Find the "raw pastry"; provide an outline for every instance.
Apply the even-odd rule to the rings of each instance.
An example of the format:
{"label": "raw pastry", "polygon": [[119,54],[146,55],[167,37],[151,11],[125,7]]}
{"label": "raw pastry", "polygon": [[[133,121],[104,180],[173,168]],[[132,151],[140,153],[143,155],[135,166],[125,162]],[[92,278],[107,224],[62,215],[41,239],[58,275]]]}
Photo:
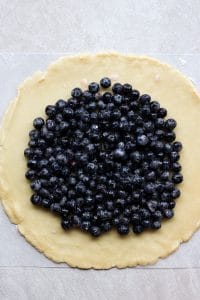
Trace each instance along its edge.
{"label": "raw pastry", "polygon": [[[19,230],[31,244],[48,257],[57,262],[65,262],[74,267],[104,269],[110,268],[115,266],[121,268],[129,266],[144,265],[156,262],[158,258],[166,257],[178,247],[180,243],[189,239],[200,223],[200,205],[199,198],[200,188],[198,174],[200,167],[199,149],[200,145],[200,138],[197,131],[200,126],[200,98],[191,83],[177,71],[167,65],[150,58],[108,53],[109,54],[87,55],[62,58],[48,68],[47,72],[38,72],[28,79],[20,86],[17,97],[10,106],[5,116],[1,130],[0,141],[1,146],[0,161],[0,193],[3,205],[12,222],[18,225]],[[53,103],[60,98],[68,99],[71,90],[83,82],[99,81],[104,76],[110,77],[112,73],[121,82],[128,82],[143,93],[147,93],[169,110],[169,117],[175,118],[179,125],[176,132],[178,140],[182,141],[184,148],[181,157],[181,162],[183,166],[184,182],[181,187],[182,196],[178,199],[174,218],[164,223],[161,229],[155,232],[146,232],[138,236],[131,233],[127,236],[121,238],[114,230],[96,239],[80,231],[76,230],[67,232],[63,231],[58,218],[41,209],[35,208],[29,201],[31,191],[24,175],[26,168],[26,162],[23,153],[28,141],[28,133],[32,126],[32,120],[38,116],[44,116],[44,109],[46,105]]]}

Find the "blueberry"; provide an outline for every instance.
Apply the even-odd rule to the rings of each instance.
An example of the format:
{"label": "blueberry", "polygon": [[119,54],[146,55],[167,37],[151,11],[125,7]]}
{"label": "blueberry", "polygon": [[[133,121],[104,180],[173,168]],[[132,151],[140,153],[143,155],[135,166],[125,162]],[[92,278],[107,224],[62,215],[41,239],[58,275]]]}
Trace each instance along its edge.
{"label": "blueberry", "polygon": [[51,117],[55,117],[57,112],[56,107],[52,105],[48,105],[45,110],[47,116],[53,118]]}
{"label": "blueberry", "polygon": [[75,188],[77,192],[81,194],[85,194],[86,189],[85,185],[81,182],[79,182],[76,186]]}
{"label": "blueberry", "polygon": [[163,154],[163,152],[161,152],[162,151],[164,147],[164,143],[160,141],[156,141],[155,144],[154,148],[156,152],[158,152],[160,155],[160,152]]}
{"label": "blueberry", "polygon": [[[163,192],[161,195],[161,199],[162,201],[166,201],[170,200],[170,193],[166,192]],[[165,189],[165,186],[164,187]]]}
{"label": "blueberry", "polygon": [[97,237],[101,234],[101,229],[97,226],[91,226],[89,230],[89,232],[90,232],[92,236]]}
{"label": "blueberry", "polygon": [[158,112],[159,108],[160,110],[160,104],[156,101],[152,101],[150,105],[151,111],[152,112],[156,112],[154,113]]}
{"label": "blueberry", "polygon": [[131,221],[133,225],[137,225],[140,224],[141,218],[139,214],[137,213],[133,213],[131,219]]}
{"label": "blueberry", "polygon": [[28,148],[27,147],[24,151],[24,156],[27,158],[32,158],[34,154],[34,151],[32,149]]}
{"label": "blueberry", "polygon": [[57,113],[59,114],[56,114],[55,119],[56,124],[58,124],[63,121],[63,115],[61,113]]}
{"label": "blueberry", "polygon": [[83,212],[82,216],[82,220],[91,220],[92,216],[91,212],[85,211],[87,212]]}
{"label": "blueberry", "polygon": [[142,233],[144,231],[144,227],[141,225],[133,225],[133,232],[136,234]]}
{"label": "blueberry", "polygon": [[61,208],[59,203],[53,203],[52,205],[51,203],[50,209],[51,211],[57,213],[61,213]]}
{"label": "blueberry", "polygon": [[134,89],[133,91],[132,89],[132,92],[130,96],[131,100],[135,101],[138,100],[138,99],[140,95],[139,91]]}
{"label": "blueberry", "polygon": [[62,112],[64,108],[65,108],[67,103],[65,103],[67,102],[61,99],[56,102],[56,107],[59,112]]}
{"label": "blueberry", "polygon": [[157,210],[153,213],[153,217],[155,220],[159,220],[160,221],[161,220],[163,216],[161,212],[162,211]]}
{"label": "blueberry", "polygon": [[38,174],[39,177],[44,178],[45,178],[49,179],[50,175],[51,174],[47,168],[43,168]]}
{"label": "blueberry", "polygon": [[149,95],[145,94],[144,94],[140,96],[140,100],[139,98],[141,104],[144,105],[150,103],[151,99],[151,97]]}
{"label": "blueberry", "polygon": [[172,151],[170,157],[171,161],[174,162],[178,161],[180,157],[180,156],[178,152]]}
{"label": "blueberry", "polygon": [[36,205],[40,205],[42,200],[40,196],[36,194],[35,194],[31,196],[31,200],[32,204]]}
{"label": "blueberry", "polygon": [[37,130],[31,130],[29,133],[29,138],[30,136],[31,140],[35,140],[39,138],[40,134],[41,133]]}
{"label": "blueberry", "polygon": [[140,146],[146,146],[148,144],[149,140],[147,136],[145,135],[139,135],[137,138],[137,144]]}
{"label": "blueberry", "polygon": [[36,129],[41,129],[44,124],[44,119],[42,118],[36,118],[35,120],[34,118],[33,125]]}
{"label": "blueberry", "polygon": [[142,156],[139,151],[135,151],[130,154],[130,158],[133,162],[138,163],[140,163],[142,159]]}
{"label": "blueberry", "polygon": [[160,117],[156,119],[155,122],[155,127],[159,129],[163,129],[165,125],[165,121],[161,118]]}
{"label": "blueberry", "polygon": [[108,92],[107,92],[103,94],[103,101],[106,105],[107,103],[107,109],[112,110],[113,107],[114,109],[114,107],[113,103],[109,103],[112,99],[112,94]]}
{"label": "blueberry", "polygon": [[51,167],[52,171],[56,174],[59,174],[62,169],[62,168],[57,162],[53,162],[51,165]]}
{"label": "blueberry", "polygon": [[120,112],[121,110],[122,115],[127,115],[128,111],[129,113],[129,109],[128,105],[121,105]]}
{"label": "blueberry", "polygon": [[145,191],[146,193],[151,194],[155,191],[155,185],[152,183],[147,183],[145,187]]}
{"label": "blueberry", "polygon": [[146,132],[151,133],[152,133],[152,132],[154,129],[154,125],[152,121],[148,121],[144,123],[144,127]]}
{"label": "blueberry", "polygon": [[179,189],[175,188],[171,193],[172,199],[175,199],[181,196],[179,195],[181,194]]}
{"label": "blueberry", "polygon": [[117,145],[118,148],[121,149],[125,149],[125,143],[123,142],[119,142]]}
{"label": "blueberry", "polygon": [[75,215],[74,215],[72,219],[72,225],[75,227],[80,227],[81,225],[81,218],[79,216]]}
{"label": "blueberry", "polygon": [[43,206],[41,207],[48,208],[49,209],[52,203],[51,199],[47,199],[49,198],[45,199],[42,199],[41,205]]}
{"label": "blueberry", "polygon": [[124,207],[126,202],[125,199],[121,198],[118,198],[116,201],[117,206],[122,207]]}
{"label": "blueberry", "polygon": [[146,175],[145,177],[147,181],[152,181],[156,179],[156,175],[155,171],[149,171]]}
{"label": "blueberry", "polygon": [[128,119],[128,120],[133,121],[135,120],[136,115],[133,110],[130,110],[127,115]]}
{"label": "blueberry", "polygon": [[173,151],[178,152],[180,152],[182,149],[182,143],[180,142],[174,142],[173,145]]}
{"label": "blueberry", "polygon": [[114,152],[114,156],[117,160],[121,160],[125,159],[126,155],[126,153],[123,149],[119,148],[117,148]]}
{"label": "blueberry", "polygon": [[[119,120],[121,117],[121,112],[119,110],[115,109],[112,113],[111,111],[111,118],[114,120]],[[115,123],[117,124],[117,128],[118,126],[119,128],[118,123]]]}
{"label": "blueberry", "polygon": [[121,225],[117,226],[117,230],[120,235],[127,235],[129,232],[129,226],[123,224],[119,224]]}
{"label": "blueberry", "polygon": [[150,228],[151,226],[151,221],[149,219],[145,219],[141,222],[143,227],[146,228]]}
{"label": "blueberry", "polygon": [[89,92],[93,93],[97,93],[99,90],[99,84],[95,82],[93,82],[89,84],[88,88]]}
{"label": "blueberry", "polygon": [[183,178],[182,174],[178,173],[176,175],[175,173],[172,177],[173,182],[176,184],[178,184],[182,182],[183,180]]}
{"label": "blueberry", "polygon": [[67,106],[72,108],[75,109],[78,107],[79,107],[80,100],[76,98],[70,98],[69,100],[68,98]]}
{"label": "blueberry", "polygon": [[101,110],[105,109],[106,108],[106,104],[101,100],[100,99],[97,103],[97,107]]}
{"label": "blueberry", "polygon": [[169,130],[173,130],[177,125],[176,121],[173,119],[168,119],[165,123],[165,127]]}
{"label": "blueberry", "polygon": [[91,112],[95,111],[97,106],[96,104],[97,103],[93,101],[89,103],[88,106],[88,111]]}
{"label": "blueberry", "polygon": [[148,202],[147,205],[148,209],[152,212],[155,212],[157,207],[157,202],[152,200]]}
{"label": "blueberry", "polygon": [[166,171],[170,169],[170,162],[167,160],[163,160],[162,165],[162,169]]}
{"label": "blueberry", "polygon": [[176,202],[173,200],[171,200],[168,205],[169,209],[173,209],[176,205]]}
{"label": "blueberry", "polygon": [[57,162],[62,165],[66,165],[68,161],[68,160],[66,156],[67,155],[62,154],[58,154],[56,157]]}
{"label": "blueberry", "polygon": [[146,118],[150,116],[151,113],[150,108],[148,105],[144,105],[141,109],[141,113],[142,117]]}
{"label": "blueberry", "polygon": [[168,208],[168,202],[164,201],[161,201],[159,205],[160,209],[162,212],[166,209]]}
{"label": "blueberry", "polygon": [[91,222],[89,221],[83,221],[81,224],[81,228],[84,230],[89,231],[89,230],[91,226]]}
{"label": "blueberry", "polygon": [[111,85],[111,80],[107,77],[105,77],[101,79],[100,82],[101,87],[105,88],[109,88]]}
{"label": "blueberry", "polygon": [[25,175],[27,179],[32,181],[36,179],[36,172],[33,170],[28,170],[25,174]]}
{"label": "blueberry", "polygon": [[154,170],[157,170],[160,166],[161,168],[162,163],[158,160],[152,160],[150,164],[150,168]]}
{"label": "blueberry", "polygon": [[160,108],[157,113],[157,114],[159,118],[163,118],[166,117],[167,113],[167,110],[164,108]]}
{"label": "blueberry", "polygon": [[47,159],[40,159],[42,160],[38,161],[38,168],[41,169],[48,166],[49,163]]}
{"label": "blueberry", "polygon": [[87,169],[88,173],[92,173],[91,174],[95,172],[96,172],[97,168],[98,167],[94,164],[96,163],[91,163],[93,162],[87,164]]}
{"label": "blueberry", "polygon": [[75,98],[80,98],[82,95],[82,90],[79,88],[74,88],[71,93],[71,96]]}
{"label": "blueberry", "polygon": [[32,169],[36,169],[38,165],[38,161],[34,159],[30,159],[27,164],[28,167]]}
{"label": "blueberry", "polygon": [[152,225],[152,228],[155,229],[160,229],[161,227],[161,222],[159,221],[154,221]]}
{"label": "blueberry", "polygon": [[74,115],[74,110],[72,108],[68,107],[64,108],[63,112],[63,116],[67,119],[72,118]]}
{"label": "blueberry", "polygon": [[69,177],[68,182],[69,185],[74,186],[76,185],[76,181],[77,182],[75,177],[74,176],[70,176],[72,177]]}
{"label": "blueberry", "polygon": [[48,119],[46,122],[46,126],[47,130],[52,131],[54,131],[56,127],[56,124],[54,120]]}
{"label": "blueberry", "polygon": [[172,170],[175,172],[180,172],[182,168],[181,169],[181,165],[177,162],[174,162],[172,165]]}
{"label": "blueberry", "polygon": [[164,212],[164,216],[169,219],[173,217],[174,214],[172,210],[168,209],[165,209]]}
{"label": "blueberry", "polygon": [[113,97],[113,101],[116,106],[120,106],[121,105],[123,100],[123,96],[119,94],[115,94]]}
{"label": "blueberry", "polygon": [[131,85],[127,83],[123,85],[123,93],[126,95],[131,94],[132,90],[132,85]]}
{"label": "blueberry", "polygon": [[111,231],[112,226],[110,222],[108,221],[104,222],[101,226],[102,230],[105,232],[109,231],[110,229]]}
{"label": "blueberry", "polygon": [[65,230],[70,228],[72,224],[70,220],[68,219],[63,219],[61,223],[61,226],[64,228],[62,229],[66,229]]}
{"label": "blueberry", "polygon": [[[71,210],[75,210],[76,206],[76,201],[72,199],[70,200],[68,200],[66,204],[66,207]],[[71,198],[70,195],[69,191],[68,194],[68,198]]]}
{"label": "blueberry", "polygon": [[171,144],[167,143],[164,145],[164,149],[165,153],[171,153],[173,149]]}
{"label": "blueberry", "polygon": [[114,94],[122,94],[123,90],[123,85],[119,83],[115,83],[112,87],[112,90]]}
{"label": "blueberry", "polygon": [[166,181],[165,184],[165,190],[171,192],[174,188],[174,184],[170,181]]}
{"label": "blueberry", "polygon": [[96,112],[92,112],[90,116],[91,120],[93,123],[97,123],[97,113]]}
{"label": "blueberry", "polygon": [[92,93],[88,91],[84,91],[82,94],[82,97],[85,101],[87,103],[93,99],[93,94]]}
{"label": "blueberry", "polygon": [[90,196],[87,196],[84,201],[84,202],[86,205],[90,205],[94,204],[95,200],[95,198]]}

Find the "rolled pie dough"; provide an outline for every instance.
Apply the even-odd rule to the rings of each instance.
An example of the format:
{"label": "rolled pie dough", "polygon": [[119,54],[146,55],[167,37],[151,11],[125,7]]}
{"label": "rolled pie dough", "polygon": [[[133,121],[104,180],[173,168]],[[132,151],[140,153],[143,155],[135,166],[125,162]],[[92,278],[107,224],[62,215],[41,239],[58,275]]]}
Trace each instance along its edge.
{"label": "rolled pie dough", "polygon": [[[200,145],[200,98],[192,84],[180,73],[171,67],[151,58],[128,55],[123,55],[116,53],[106,53],[95,55],[84,55],[62,58],[50,65],[46,72],[39,72],[24,81],[18,90],[17,97],[11,104],[6,114],[1,128],[0,141],[0,194],[3,205],[11,221],[17,225],[20,232],[30,243],[49,258],[56,262],[65,262],[73,267],[103,269],[114,267],[122,268],[130,266],[143,265],[155,263],[159,258],[164,258],[177,249],[180,243],[188,240],[200,224],[200,157],[199,153]],[[119,82],[131,84],[142,93],[149,93],[154,100],[158,100],[169,112],[168,116],[176,119],[178,123],[176,132],[178,140],[182,142],[184,146],[181,156],[181,163],[183,167],[184,183],[180,186],[182,195],[177,201],[174,218],[162,223],[161,230],[145,232],[140,235],[136,235],[131,232],[128,236],[121,237],[114,231],[105,234],[98,238],[93,238],[89,235],[77,230],[64,231],[60,225],[60,219],[49,212],[33,206],[30,201],[31,190],[24,176],[26,169],[26,161],[23,154],[28,142],[28,134],[32,127],[32,120],[39,116],[45,117],[44,111],[47,104],[54,104],[59,98],[68,99],[71,89],[86,82],[99,81],[102,77],[113,75]]]}

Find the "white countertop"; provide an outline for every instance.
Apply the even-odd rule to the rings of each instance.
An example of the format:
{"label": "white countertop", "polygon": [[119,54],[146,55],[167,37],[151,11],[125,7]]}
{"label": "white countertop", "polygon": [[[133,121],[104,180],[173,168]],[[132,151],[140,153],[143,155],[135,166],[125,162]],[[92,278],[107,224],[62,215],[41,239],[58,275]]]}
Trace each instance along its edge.
{"label": "white countertop", "polygon": [[[200,41],[199,36],[200,20],[199,16],[200,8],[200,0],[160,1],[156,0],[144,1],[93,0],[75,1],[43,1],[13,0],[9,2],[2,0],[0,6],[0,120],[7,105],[16,93],[16,88],[22,80],[37,70],[44,70],[49,63],[64,54],[86,52],[98,52],[102,50],[115,50],[127,53],[147,54],[171,64],[176,67],[189,77],[200,91]],[[37,299],[88,299],[139,299],[198,299],[200,288],[200,232],[196,233],[188,243],[182,245],[177,252],[153,266],[120,270],[98,271],[92,270],[86,271],[70,268],[64,264],[58,265],[50,261],[28,244],[18,232],[15,225],[11,224],[2,209],[0,211],[0,299],[12,300]]]}

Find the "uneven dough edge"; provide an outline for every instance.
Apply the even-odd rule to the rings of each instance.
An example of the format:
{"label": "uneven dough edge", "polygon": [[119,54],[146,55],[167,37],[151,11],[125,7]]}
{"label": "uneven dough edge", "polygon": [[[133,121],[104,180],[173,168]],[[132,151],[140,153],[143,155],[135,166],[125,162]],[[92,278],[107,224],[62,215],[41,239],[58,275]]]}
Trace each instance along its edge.
{"label": "uneven dough edge", "polygon": [[[190,231],[187,236],[185,235],[184,237],[180,238],[180,240],[175,242],[171,245],[171,249],[166,253],[155,258],[151,260],[134,260],[130,263],[116,263],[118,264],[112,263],[104,264],[103,268],[100,262],[100,264],[95,264],[91,265],[90,263],[81,262],[75,263],[73,258],[64,258],[58,259],[58,258],[53,252],[49,252],[49,249],[42,249],[40,242],[34,235],[30,235],[30,232],[26,230],[23,226],[23,222],[19,224],[15,223],[19,225],[17,227],[20,233],[26,240],[28,242],[37,250],[42,253],[49,259],[57,263],[65,263],[71,267],[73,268],[77,268],[85,270],[93,269],[96,270],[108,270],[114,268],[121,269],[134,267],[143,266],[153,265],[157,263],[160,259],[163,259],[167,257],[176,251],[181,245],[183,243],[187,242],[195,233],[200,227],[200,223],[198,223],[197,227],[192,232]],[[10,215],[7,212],[8,216]]]}
{"label": "uneven dough edge", "polygon": [[[73,267],[78,267],[84,269],[109,269],[115,267],[122,268],[140,265],[154,264],[160,258],[164,258],[173,252],[179,247],[182,242],[186,242],[200,226],[200,221],[191,229],[184,233],[184,236],[180,237],[179,241],[174,242],[168,252],[150,261],[140,260],[134,260],[129,264],[126,263],[116,264],[109,263],[102,268],[101,264],[96,264],[91,267],[91,264],[84,263],[84,262],[76,264],[73,259],[64,257],[60,259],[53,253],[48,249],[42,249],[40,242],[35,236],[30,234],[27,229],[23,227],[23,222],[20,218],[12,209],[6,201],[9,196],[9,189],[4,179],[4,171],[2,167],[2,158],[4,143],[4,132],[3,128],[12,121],[12,117],[15,107],[19,100],[20,96],[20,91],[23,87],[29,81],[41,80],[45,79],[47,73],[55,68],[60,64],[66,59],[74,60],[84,60],[92,56],[97,57],[95,56],[103,57],[112,56],[117,58],[118,55],[123,56],[131,60],[131,59],[135,58],[148,61],[150,60],[160,65],[163,65],[171,70],[172,67],[167,64],[161,63],[155,59],[149,58],[145,56],[125,55],[120,54],[110,52],[112,53],[100,53],[95,55],[87,54],[82,55],[78,56],[69,56],[61,58],[49,66],[46,72],[37,72],[31,77],[25,80],[19,88],[18,90],[18,94],[14,101],[10,105],[4,117],[0,131],[0,195],[4,208],[11,221],[17,225],[20,232],[25,238],[25,239],[46,256],[51,259],[58,263],[63,262],[68,264]],[[190,81],[181,73],[177,70],[173,69],[175,73],[176,72],[187,80],[188,87],[190,87],[193,93],[199,98],[199,96],[196,90]]]}
{"label": "uneven dough edge", "polygon": [[15,213],[10,206],[6,201],[8,196],[9,196],[9,188],[7,183],[4,179],[3,158],[4,142],[5,136],[5,132],[4,132],[6,128],[12,121],[12,117],[19,100],[20,96],[20,91],[23,87],[27,83],[31,81],[38,80],[42,79],[45,73],[40,71],[34,73],[31,77],[29,77],[22,82],[17,89],[17,96],[13,99],[12,99],[7,108],[4,114],[3,119],[0,125],[0,201],[2,202],[4,210],[10,219],[12,223],[16,224],[16,225],[20,223],[20,217],[15,214]]}

